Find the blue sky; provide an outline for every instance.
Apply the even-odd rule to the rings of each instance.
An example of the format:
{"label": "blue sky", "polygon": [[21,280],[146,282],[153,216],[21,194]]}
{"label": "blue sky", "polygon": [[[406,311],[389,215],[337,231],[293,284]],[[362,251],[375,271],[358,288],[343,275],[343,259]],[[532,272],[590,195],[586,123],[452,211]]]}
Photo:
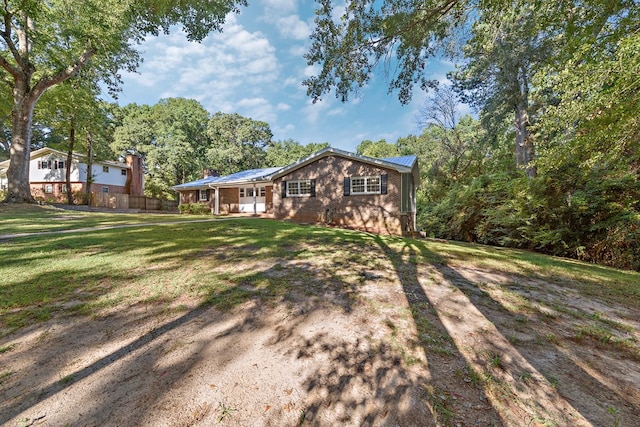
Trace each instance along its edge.
{"label": "blue sky", "polygon": [[[163,98],[180,97],[197,99],[211,114],[217,112],[234,113],[268,122],[276,140],[293,139],[303,144],[327,142],[333,147],[353,151],[361,141],[384,139],[394,143],[397,138],[419,133],[416,117],[426,98],[420,90],[415,91],[412,103],[402,107],[396,95],[387,93],[387,81],[382,72],[374,76],[368,86],[346,103],[342,103],[332,94],[327,94],[321,102],[313,104],[301,83],[305,78],[315,74],[315,69],[307,65],[303,56],[310,43],[309,36],[312,31],[315,2],[311,0],[255,0],[238,15],[230,15],[222,33],[212,33],[201,43],[189,43],[182,31],[176,30],[167,36],[150,37],[138,48],[143,53],[144,61],[136,73],[123,73],[124,86],[117,102],[123,105],[133,103],[153,105]],[[431,78],[443,80],[451,65],[435,61],[430,66]]]}

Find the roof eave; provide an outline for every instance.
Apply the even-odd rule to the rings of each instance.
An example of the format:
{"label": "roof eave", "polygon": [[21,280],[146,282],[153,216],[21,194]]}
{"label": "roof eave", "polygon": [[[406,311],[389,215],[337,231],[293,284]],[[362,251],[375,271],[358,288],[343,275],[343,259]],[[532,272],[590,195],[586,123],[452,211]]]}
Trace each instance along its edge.
{"label": "roof eave", "polygon": [[282,177],[295,170],[305,166],[320,158],[332,155],[336,155],[374,165],[388,169],[393,169],[400,173],[410,173],[413,168],[361,155],[349,152],[331,147],[327,147],[290,165],[271,175],[272,180]]}

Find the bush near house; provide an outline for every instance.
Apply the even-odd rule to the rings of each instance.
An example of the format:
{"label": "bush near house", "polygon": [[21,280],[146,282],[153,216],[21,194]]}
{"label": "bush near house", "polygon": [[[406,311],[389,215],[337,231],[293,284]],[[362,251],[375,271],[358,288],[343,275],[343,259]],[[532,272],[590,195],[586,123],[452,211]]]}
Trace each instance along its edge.
{"label": "bush near house", "polygon": [[181,204],[178,206],[181,214],[194,215],[205,215],[210,213],[210,208],[206,204],[196,203],[192,203],[188,204]]}

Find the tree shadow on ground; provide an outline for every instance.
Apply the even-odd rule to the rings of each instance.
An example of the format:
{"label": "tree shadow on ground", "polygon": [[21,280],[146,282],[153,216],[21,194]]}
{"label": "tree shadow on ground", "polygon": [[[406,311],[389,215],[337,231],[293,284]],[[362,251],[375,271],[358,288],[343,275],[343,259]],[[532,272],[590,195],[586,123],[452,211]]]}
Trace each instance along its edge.
{"label": "tree shadow on ground", "polygon": [[[471,353],[472,362],[484,369],[485,375],[491,376],[503,390],[503,396],[497,396],[498,400],[511,396],[531,409],[532,413],[513,414],[514,417],[524,416],[537,421],[573,424],[608,425],[625,420],[640,419],[640,409],[637,395],[622,392],[624,388],[611,388],[596,377],[607,378],[607,372],[596,373],[597,367],[583,357],[592,358],[593,352],[576,342],[560,343],[560,327],[571,323],[571,319],[559,319],[551,320],[541,312],[524,311],[524,314],[516,314],[501,301],[482,289],[482,283],[475,283],[466,278],[455,268],[442,263],[433,263],[434,268],[438,271],[437,279],[461,292],[463,297],[455,297],[455,292],[448,297],[451,301],[470,303],[480,316],[491,324],[487,328],[495,328],[500,337],[476,346],[476,351]],[[515,292],[527,305],[540,303],[530,300],[531,295],[523,292],[517,287],[509,287],[509,292]],[[474,314],[467,309],[467,314],[457,319],[443,312],[450,322],[468,322]],[[544,339],[545,334],[556,339]],[[449,304],[448,309],[453,310],[454,305]],[[585,370],[585,366],[590,366],[589,371]]]}
{"label": "tree shadow on ground", "polygon": [[302,381],[306,398],[300,411],[303,421],[312,425],[326,425],[330,419],[339,424],[372,426],[381,425],[429,426],[465,424],[502,425],[500,417],[487,402],[483,389],[471,382],[467,364],[448,338],[418,280],[416,251],[408,245],[398,251],[390,247],[387,239],[370,235],[372,242],[368,254],[376,259],[375,265],[351,264],[345,268],[360,268],[359,274],[361,278],[355,308],[349,317],[334,316],[325,320],[325,329],[318,331],[298,327],[291,329],[286,337],[291,356],[300,361],[315,361],[317,366]]}

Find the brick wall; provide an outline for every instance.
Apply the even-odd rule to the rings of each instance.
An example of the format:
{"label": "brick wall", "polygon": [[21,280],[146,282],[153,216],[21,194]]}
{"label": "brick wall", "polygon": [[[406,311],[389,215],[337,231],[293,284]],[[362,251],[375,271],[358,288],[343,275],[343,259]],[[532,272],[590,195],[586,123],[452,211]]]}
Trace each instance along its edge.
{"label": "brick wall", "polygon": [[[354,228],[377,233],[390,234],[402,234],[403,219],[400,214],[401,174],[395,170],[382,168],[337,156],[326,156],[274,181],[273,196],[273,216],[278,219],[288,218],[301,222],[319,223],[328,221],[338,226]],[[344,177],[375,176],[384,174],[388,175],[387,194],[359,195],[345,196],[343,187]],[[316,197],[282,197],[282,181],[316,179]]]}
{"label": "brick wall", "polygon": [[239,212],[239,192],[238,188],[221,188],[220,191],[219,205],[219,209],[220,213],[230,213]]}
{"label": "brick wall", "polygon": [[[43,200],[48,202],[65,203],[67,202],[67,195],[66,191],[63,191],[66,184],[58,182],[47,182],[43,183],[31,182],[30,187],[32,196],[37,200]],[[83,183],[71,182],[71,188],[72,192],[81,192],[85,190]],[[48,185],[52,192],[46,192]]]}

